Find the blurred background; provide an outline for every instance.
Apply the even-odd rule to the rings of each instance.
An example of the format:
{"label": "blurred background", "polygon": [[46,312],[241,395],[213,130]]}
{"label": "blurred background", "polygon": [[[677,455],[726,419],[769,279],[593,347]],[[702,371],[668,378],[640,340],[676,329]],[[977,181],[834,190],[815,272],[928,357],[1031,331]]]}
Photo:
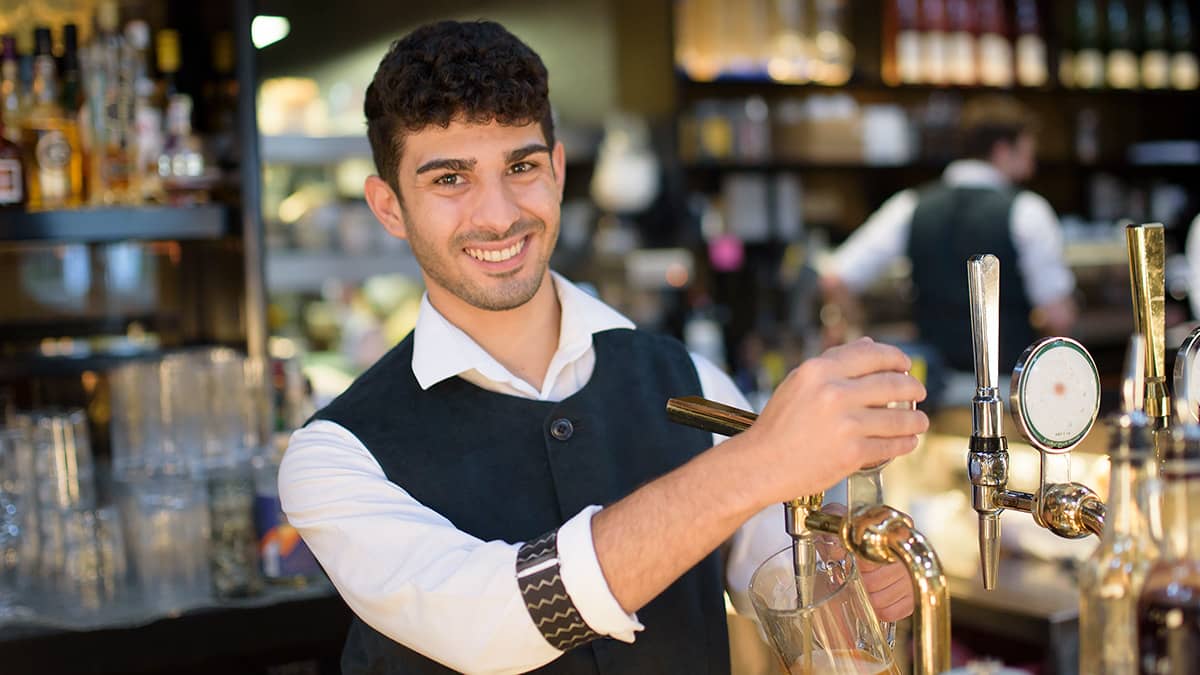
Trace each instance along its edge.
{"label": "blurred background", "polygon": [[[2,672],[333,673],[349,614],[279,512],[273,475],[288,434],[412,329],[424,284],[406,243],[386,235],[362,201],[362,179],[374,172],[362,112],[363,93],[390,42],[423,22],[446,18],[499,20],[546,61],[559,139],[567,149],[566,195],[554,267],[648,329],[672,334],[728,371],[758,407],[790,368],[829,345],[834,334],[911,342],[915,296],[907,260],[899,259],[844,313],[825,301],[817,282],[826,259],[894,192],[934,181],[961,150],[958,131],[964,107],[979,97],[1006,93],[1037,117],[1037,171],[1026,186],[1045,197],[1060,218],[1079,316],[1072,334],[1093,352],[1103,380],[1102,415],[1116,406],[1120,360],[1133,325],[1122,221],[1162,222],[1167,231],[1168,350],[1197,324],[1186,241],[1200,207],[1200,80],[1196,36],[1200,3],[1184,0],[455,0],[431,4],[315,0],[0,0],[0,284],[0,624]],[[975,578],[974,523],[962,471],[970,401],[952,399],[933,412],[934,427],[916,454],[887,468],[888,502],[909,511],[936,544],[953,578],[957,664],[993,657],[1027,672],[1074,673],[1078,608],[1072,569],[1092,545],[1056,540],[1019,519],[1008,525],[1005,591],[984,594]],[[732,618],[736,670],[752,674],[775,667],[759,650],[753,626]],[[1085,440],[1075,474],[1104,493],[1104,432]],[[1036,482],[1036,454],[1014,442],[1013,483]]]}

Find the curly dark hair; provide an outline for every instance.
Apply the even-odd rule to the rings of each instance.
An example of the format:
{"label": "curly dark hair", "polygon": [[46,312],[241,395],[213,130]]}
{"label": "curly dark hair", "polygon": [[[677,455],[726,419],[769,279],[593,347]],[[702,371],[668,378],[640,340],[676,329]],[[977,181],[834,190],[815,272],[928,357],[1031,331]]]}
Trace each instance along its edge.
{"label": "curly dark hair", "polygon": [[498,23],[487,21],[462,22],[442,21],[423,26],[391,44],[366,91],[364,110],[367,121],[367,133],[377,171],[399,195],[397,173],[405,135],[436,124],[447,128],[452,121],[521,125],[539,122],[548,146],[553,147],[554,141],[547,72],[542,60],[534,51]]}

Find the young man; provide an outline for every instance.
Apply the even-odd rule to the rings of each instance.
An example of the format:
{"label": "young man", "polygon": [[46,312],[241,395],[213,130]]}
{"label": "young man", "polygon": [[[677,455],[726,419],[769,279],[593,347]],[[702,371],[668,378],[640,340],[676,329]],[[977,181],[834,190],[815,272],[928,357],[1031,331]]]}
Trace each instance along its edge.
{"label": "young man", "polygon": [[[859,467],[911,451],[928,422],[920,412],[879,408],[890,401],[922,399],[925,390],[905,373],[910,362],[896,349],[864,340],[829,352],[791,373],[752,429],[713,448],[714,436],[668,422],[663,405],[670,396],[697,394],[747,407],[727,376],[669,338],[638,332],[627,319],[547,269],[559,228],[564,172],[564,147],[554,140],[545,69],[537,55],[498,24],[445,22],[422,27],[391,46],[366,94],[368,132],[379,173],[366,181],[366,200],[387,231],[410,242],[428,286],[415,330],[293,437],[279,476],[283,507],[357,616],[342,657],[345,673],[515,672],[608,673],[729,672],[718,545],[733,537],[728,573],[731,587],[743,591],[753,566],[786,544],[779,502],[826,489]],[[909,582],[898,565],[865,570],[866,583],[883,619],[899,619],[913,609]]]}
{"label": "young man", "polygon": [[913,304],[920,340],[933,348],[950,368],[970,373],[974,368],[964,260],[976,253],[995,253],[1001,260],[1000,364],[1010,371],[1023,350],[1041,334],[1060,335],[1069,332],[1075,320],[1074,278],[1063,257],[1063,238],[1055,212],[1042,196],[1016,186],[1032,178],[1035,170],[1036,144],[1032,114],[1012,98],[992,96],[971,101],[963,110],[962,128],[965,157],[948,165],[939,181],[916,189],[905,190],[889,198],[836,252],[822,276],[822,287],[828,300],[845,304],[850,293],[863,292],[895,259],[907,255],[912,263],[912,278],[919,300]]}

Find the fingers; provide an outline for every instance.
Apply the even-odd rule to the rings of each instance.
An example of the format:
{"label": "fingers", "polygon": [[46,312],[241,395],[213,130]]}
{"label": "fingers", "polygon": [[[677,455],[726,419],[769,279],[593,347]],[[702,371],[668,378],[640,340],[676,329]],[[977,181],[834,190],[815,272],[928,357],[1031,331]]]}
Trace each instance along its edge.
{"label": "fingers", "polygon": [[889,621],[894,622],[905,618],[912,614],[914,610],[914,605],[911,594],[908,599],[895,604],[884,607],[875,607],[877,618],[881,621]]}
{"label": "fingers", "polygon": [[898,563],[877,568],[872,572],[863,572],[864,585],[868,592],[870,601],[879,619],[885,621],[894,621],[904,618],[913,612],[914,600],[912,586],[903,568]]}
{"label": "fingers", "polygon": [[869,437],[902,437],[913,436],[924,433],[928,428],[929,423],[926,414],[920,411],[900,409],[882,409],[868,408],[853,413],[852,418],[857,424],[861,435]]}
{"label": "fingers", "polygon": [[842,384],[848,397],[857,403],[865,406],[882,407],[892,402],[923,401],[926,397],[926,390],[919,380],[905,373],[888,371],[873,373],[852,379]]}
{"label": "fingers", "polygon": [[899,349],[893,346],[874,342],[868,338],[860,338],[859,340],[828,350],[821,357],[833,363],[839,376],[850,378],[855,378],[872,373],[884,371],[904,372],[911,368],[911,360]]}
{"label": "fingers", "polygon": [[910,453],[918,446],[919,438],[915,435],[884,438],[869,438],[863,439],[858,443],[859,447],[860,466],[872,466],[887,460]]}

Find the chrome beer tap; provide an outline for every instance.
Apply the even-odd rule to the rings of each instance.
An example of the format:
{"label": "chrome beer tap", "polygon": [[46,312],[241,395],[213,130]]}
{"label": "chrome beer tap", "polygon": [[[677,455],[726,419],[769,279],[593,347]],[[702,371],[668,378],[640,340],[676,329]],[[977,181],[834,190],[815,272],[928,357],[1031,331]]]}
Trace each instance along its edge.
{"label": "chrome beer tap", "polygon": [[[793,561],[799,576],[807,566],[816,560],[805,557],[812,548],[803,544],[815,531],[838,536],[845,549],[864,559],[880,563],[902,562],[908,571],[916,600],[913,620],[916,651],[912,672],[916,675],[937,675],[950,668],[950,636],[949,591],[940,560],[926,538],[915,527],[910,517],[886,505],[871,503],[880,500],[873,495],[878,484],[878,467],[869,467],[860,472],[858,488],[851,482],[851,511],[845,517],[821,511],[821,495],[813,495],[785,503],[786,527],[793,540]],[[671,398],[667,403],[667,412],[672,421],[714,433],[731,436],[748,429],[757,418],[756,414],[697,397]]]}
{"label": "chrome beer tap", "polygon": [[1008,489],[1008,446],[1001,427],[1003,404],[997,386],[999,334],[999,261],[994,255],[979,255],[969,258],[967,266],[977,390],[973,400],[973,432],[969,443],[968,474],[973,487],[972,503],[979,516],[979,540],[984,588],[994,589],[999,561],[1000,515],[1007,508],[1030,513],[1037,524],[1064,538],[1081,538],[1090,534],[1101,535],[1105,510],[1102,501],[1089,487],[1070,481],[1070,450],[1081,442],[1095,422],[1099,407],[1100,386],[1098,372],[1091,357],[1079,342],[1063,337],[1043,338],[1025,350],[1013,371],[1010,410],[1021,433],[1040,454],[1040,487],[1034,494]]}

